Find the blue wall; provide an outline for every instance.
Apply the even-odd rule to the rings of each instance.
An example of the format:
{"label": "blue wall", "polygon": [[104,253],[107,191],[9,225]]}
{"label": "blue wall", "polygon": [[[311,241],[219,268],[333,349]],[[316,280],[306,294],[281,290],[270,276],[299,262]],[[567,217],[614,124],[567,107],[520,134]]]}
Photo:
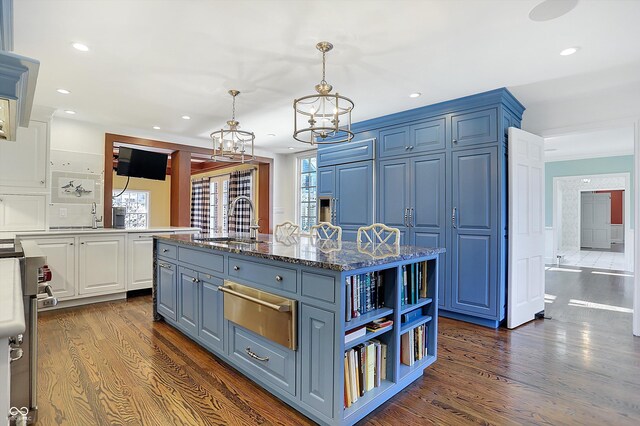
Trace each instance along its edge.
{"label": "blue wall", "polygon": [[630,226],[634,228],[634,181],[633,177],[634,159],[633,155],[622,156],[575,160],[551,162],[545,163],[545,223],[548,228],[553,225],[553,177],[575,176],[605,174],[614,173],[630,173],[631,177],[630,188],[631,217]]}

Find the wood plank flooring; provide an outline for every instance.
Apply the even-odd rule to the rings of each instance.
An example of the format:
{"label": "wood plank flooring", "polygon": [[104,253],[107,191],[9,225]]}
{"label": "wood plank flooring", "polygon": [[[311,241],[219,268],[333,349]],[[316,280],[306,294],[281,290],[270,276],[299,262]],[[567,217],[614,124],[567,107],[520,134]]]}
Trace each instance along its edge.
{"label": "wood plank flooring", "polygon": [[[128,300],[41,313],[39,323],[40,368],[38,387],[39,425],[82,425],[304,425],[313,423],[290,408],[163,322],[151,322],[151,296],[140,296]],[[640,339],[603,324],[599,326],[553,320],[540,320],[511,331],[503,329],[493,330],[447,319],[439,319],[439,359],[420,379],[362,421],[371,425],[456,424],[584,424],[640,425]]]}

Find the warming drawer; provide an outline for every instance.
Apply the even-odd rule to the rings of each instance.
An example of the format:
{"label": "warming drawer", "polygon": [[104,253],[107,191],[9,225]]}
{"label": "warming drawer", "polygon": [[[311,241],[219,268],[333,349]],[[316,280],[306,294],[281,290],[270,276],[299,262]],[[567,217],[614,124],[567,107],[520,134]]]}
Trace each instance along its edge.
{"label": "warming drawer", "polygon": [[235,323],[289,349],[296,350],[297,343],[296,339],[297,329],[297,308],[296,301],[225,280],[224,286],[219,288],[224,294],[224,315],[226,319]]}

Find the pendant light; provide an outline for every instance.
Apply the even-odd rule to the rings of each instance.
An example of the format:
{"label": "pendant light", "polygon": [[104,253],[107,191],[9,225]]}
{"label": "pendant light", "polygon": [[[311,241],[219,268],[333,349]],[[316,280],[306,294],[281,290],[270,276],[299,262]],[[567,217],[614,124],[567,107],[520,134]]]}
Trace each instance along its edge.
{"label": "pendant light", "polygon": [[223,128],[210,134],[213,144],[213,153],[212,158],[214,161],[243,163],[251,161],[255,159],[254,152],[254,145],[255,135],[251,132],[240,130],[239,122],[235,118],[235,105],[236,97],[241,93],[237,90],[229,90],[228,93],[233,97],[233,108],[232,119],[227,121],[227,129]]}
{"label": "pendant light", "polygon": [[337,93],[331,94],[333,88],[325,79],[326,55],[334,46],[328,42],[320,42],[315,46],[322,54],[322,79],[319,84],[315,86],[316,94],[305,96],[294,100],[294,130],[293,137],[298,141],[309,144],[330,144],[348,142],[354,137],[351,127],[351,112],[355,104],[349,99]]}

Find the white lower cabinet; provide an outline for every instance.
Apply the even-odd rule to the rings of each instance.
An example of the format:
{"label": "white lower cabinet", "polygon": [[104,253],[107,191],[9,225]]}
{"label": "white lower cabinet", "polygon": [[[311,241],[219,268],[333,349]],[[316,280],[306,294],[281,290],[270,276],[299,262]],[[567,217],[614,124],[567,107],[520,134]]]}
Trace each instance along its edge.
{"label": "white lower cabinet", "polygon": [[0,194],[0,231],[20,231],[45,230],[46,196],[41,194],[28,195],[10,194]]}
{"label": "white lower cabinet", "polygon": [[52,279],[50,283],[55,294],[58,299],[64,299],[72,297],[76,295],[76,271],[75,237],[65,237],[61,238],[40,239],[36,242],[47,258],[47,263],[52,272]]}
{"label": "white lower cabinet", "polygon": [[153,240],[152,235],[143,233],[139,234],[129,234],[128,238],[127,257],[129,264],[127,271],[127,290],[135,290],[151,288],[153,277]]}
{"label": "white lower cabinet", "polygon": [[106,235],[104,236],[87,236],[78,238],[79,244],[78,268],[79,276],[79,294],[107,293],[125,289],[125,235]]}

